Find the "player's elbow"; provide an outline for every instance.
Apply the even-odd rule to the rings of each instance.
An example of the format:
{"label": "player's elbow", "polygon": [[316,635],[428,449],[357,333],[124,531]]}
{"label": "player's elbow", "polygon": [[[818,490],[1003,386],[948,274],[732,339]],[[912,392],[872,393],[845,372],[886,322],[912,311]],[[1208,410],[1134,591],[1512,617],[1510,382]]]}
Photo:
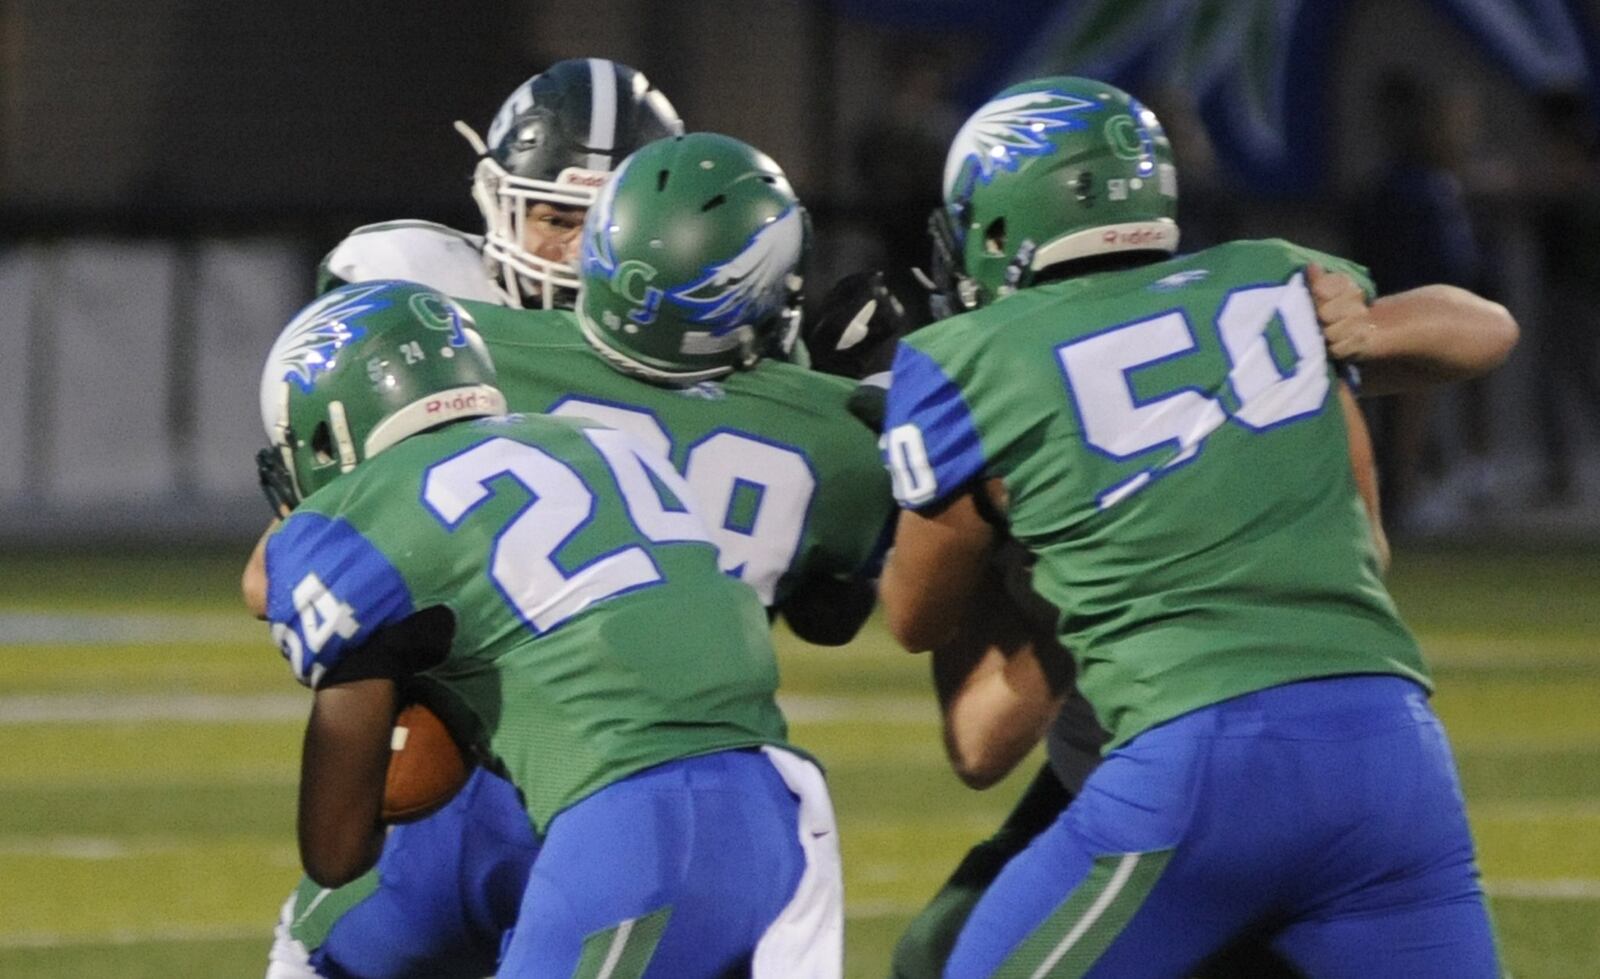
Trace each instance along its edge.
{"label": "player's elbow", "polygon": [[886,600],[884,604],[886,627],[895,640],[907,651],[915,653],[926,652],[948,641],[954,633],[953,624],[942,621],[941,617],[915,605],[903,602],[891,604]]}
{"label": "player's elbow", "polygon": [[885,626],[896,642],[909,652],[917,653],[929,651],[951,640],[956,634],[961,623],[960,614],[954,610],[958,603],[932,593],[915,577],[908,575],[892,559],[879,584],[879,598],[883,608]]}
{"label": "player's elbow", "polygon": [[961,736],[959,732],[947,731],[945,740],[946,754],[953,772],[964,785],[975,790],[988,789],[1005,778],[1015,766],[1017,759],[987,739]]}
{"label": "player's elbow", "polygon": [[241,595],[245,605],[256,618],[264,621],[267,617],[268,583],[265,556],[267,541],[280,522],[275,520],[268,527],[256,544],[241,574]]}
{"label": "player's elbow", "polygon": [[241,577],[241,596],[245,605],[252,615],[258,619],[265,620],[267,616],[267,580],[263,569],[252,563],[246,567]]}
{"label": "player's elbow", "polygon": [[1520,326],[1510,312],[1503,304],[1483,299],[1485,310],[1485,370],[1492,369],[1504,362],[1520,339]]}
{"label": "player's elbow", "polygon": [[343,886],[359,878],[363,870],[359,870],[353,862],[342,860],[335,856],[312,852],[303,852],[301,856],[302,867],[309,878],[324,888],[335,889]]}
{"label": "player's elbow", "polygon": [[325,840],[314,844],[302,839],[300,849],[301,862],[306,875],[322,887],[334,889],[357,880],[376,864],[376,853],[366,840],[356,844],[354,840],[342,846]]}

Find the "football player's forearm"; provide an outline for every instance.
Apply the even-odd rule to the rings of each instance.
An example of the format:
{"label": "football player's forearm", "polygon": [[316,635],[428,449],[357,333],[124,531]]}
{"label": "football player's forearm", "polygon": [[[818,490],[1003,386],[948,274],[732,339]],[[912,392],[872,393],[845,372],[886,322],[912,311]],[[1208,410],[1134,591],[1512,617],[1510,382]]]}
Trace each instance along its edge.
{"label": "football player's forearm", "polygon": [[994,539],[994,529],[979,516],[969,492],[955,498],[936,513],[926,515],[911,510],[902,511],[896,527],[895,540],[878,588],[890,634],[908,651],[922,652],[953,640],[965,625],[974,596],[986,571]]}
{"label": "football player's forearm", "polygon": [[1339,396],[1347,429],[1349,455],[1353,476],[1367,515],[1372,542],[1381,573],[1386,573],[1390,562],[1390,548],[1382,522],[1376,462],[1369,431],[1349,386],[1340,383]]}
{"label": "football player's forearm", "polygon": [[1006,650],[997,645],[963,647],[959,643],[934,650],[936,682],[949,686],[950,673],[966,669],[964,679],[942,696],[944,745],[953,770],[965,785],[975,789],[987,789],[1010,773],[1043,737],[1061,705],[1030,645]]}
{"label": "football player's forearm", "polygon": [[1035,635],[1026,615],[1006,589],[1005,568],[991,564],[982,579],[964,629],[956,639],[933,649],[933,675],[942,713],[945,749],[953,770],[969,788],[985,789],[1006,776],[1042,738],[1060,707],[1057,681],[1048,675],[1037,654],[1041,642],[1054,648],[1052,639]]}
{"label": "football player's forearm", "polygon": [[1370,314],[1374,325],[1370,344],[1353,359],[1361,366],[1364,394],[1382,394],[1482,375],[1503,363],[1519,338],[1519,325],[1504,306],[1454,286],[1430,285],[1380,298],[1372,302]]}
{"label": "football player's forearm", "polygon": [[324,887],[337,887],[356,879],[377,863],[385,834],[380,819],[394,717],[398,708],[397,685],[389,679],[367,679],[317,689],[303,747],[297,826],[301,862],[308,876]]}

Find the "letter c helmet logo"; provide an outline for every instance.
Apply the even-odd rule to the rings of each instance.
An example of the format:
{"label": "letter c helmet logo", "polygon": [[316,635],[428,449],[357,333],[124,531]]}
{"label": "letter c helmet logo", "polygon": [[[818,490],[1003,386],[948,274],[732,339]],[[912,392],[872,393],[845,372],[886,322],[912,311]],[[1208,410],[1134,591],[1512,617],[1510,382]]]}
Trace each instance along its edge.
{"label": "letter c helmet logo", "polygon": [[612,277],[612,284],[615,292],[635,306],[627,315],[630,320],[643,325],[653,322],[657,315],[663,292],[658,288],[648,285],[658,274],[657,270],[647,263],[637,260],[629,260],[620,263]]}

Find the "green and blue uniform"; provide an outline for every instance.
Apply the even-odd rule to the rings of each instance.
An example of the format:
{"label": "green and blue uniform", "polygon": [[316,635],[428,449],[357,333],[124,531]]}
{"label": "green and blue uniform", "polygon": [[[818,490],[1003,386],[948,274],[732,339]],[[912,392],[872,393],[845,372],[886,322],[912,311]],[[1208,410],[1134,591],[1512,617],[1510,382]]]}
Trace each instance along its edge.
{"label": "green and blue uniform", "polygon": [[[873,437],[845,407],[852,388],[846,382],[775,361],[689,388],[656,386],[619,375],[594,355],[568,311],[524,311],[467,303],[497,366],[498,383],[512,410],[587,416],[634,434],[668,456],[712,510],[706,518],[724,570],[751,585],[772,612],[807,583],[874,576],[893,503]],[[480,767],[451,802],[427,819],[391,828],[378,868],[354,884],[328,892],[306,879],[285,904],[272,953],[286,979],[310,968],[323,977],[480,977],[493,972],[503,943],[520,910],[522,893],[540,846],[511,783]],[[449,295],[470,298],[494,294],[474,237],[424,222],[394,222],[358,229],[330,254],[319,274],[321,288],[374,278],[420,278]]]}
{"label": "green and blue uniform", "polygon": [[[299,679],[313,686],[359,675],[392,675],[446,718],[455,734],[515,786],[540,845],[537,880],[521,896],[520,922],[499,966],[501,976],[574,974],[597,933],[613,933],[604,946],[637,962],[636,975],[722,974],[711,964],[745,962],[797,892],[809,862],[802,838],[801,793],[788,784],[782,767],[806,768],[785,750],[785,762],[769,761],[762,748],[785,749],[785,725],[773,698],[777,676],[763,608],[750,588],[719,571],[715,547],[685,484],[665,459],[624,433],[588,423],[512,415],[455,424],[404,440],[305,500],[267,544],[268,612],[274,634]],[[385,638],[440,609],[450,614],[449,643],[422,652]],[[672,853],[676,858],[604,873],[579,859],[599,846],[611,854]],[[724,901],[740,908],[730,920]]]}
{"label": "green and blue uniform", "polygon": [[[1487,925],[1449,751],[1426,704],[1428,673],[1379,578],[1366,516],[1349,467],[1346,430],[1303,269],[1310,261],[1349,271],[1344,262],[1279,241],[1233,243],[1168,261],[1036,285],[910,336],[897,354],[886,422],[886,449],[902,506],[930,510],[990,478],[1004,483],[1009,533],[1036,555],[1033,588],[1057,610],[1057,635],[1078,661],[1078,685],[1111,736],[1109,755],[1062,817],[1004,871],[973,913],[948,966],[948,975],[1179,975],[1246,928],[1280,924],[1280,950],[1318,975],[1330,966],[1319,941],[1345,952],[1364,943],[1340,938],[1340,905],[1313,906],[1365,874],[1393,870],[1405,882],[1388,895],[1411,906],[1372,923],[1369,940],[1389,928],[1447,923],[1475,956],[1487,948]],[[1312,876],[1305,869],[1354,824],[1382,825],[1395,834],[1351,855],[1350,878]],[[1390,796],[1351,764],[1386,752],[1417,779]],[[1297,809],[1298,833],[1259,832],[1261,814],[1276,809]],[[1270,876],[1245,889],[1228,875],[1247,865]],[[1398,807],[1428,821],[1424,828],[1391,818]],[[1359,914],[1376,892],[1362,892],[1345,906]],[[1393,942],[1372,940],[1368,955],[1393,952]],[[1256,847],[1248,862],[1228,847]]]}

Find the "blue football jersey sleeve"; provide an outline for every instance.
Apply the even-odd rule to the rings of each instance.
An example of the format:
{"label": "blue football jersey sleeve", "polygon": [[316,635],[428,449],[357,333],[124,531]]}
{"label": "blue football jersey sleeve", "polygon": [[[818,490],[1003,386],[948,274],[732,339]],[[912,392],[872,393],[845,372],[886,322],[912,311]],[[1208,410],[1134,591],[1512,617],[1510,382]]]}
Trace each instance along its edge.
{"label": "blue football jersey sleeve", "polygon": [[961,391],[930,356],[906,344],[901,344],[895,357],[887,401],[883,443],[897,501],[905,508],[920,509],[943,501],[983,472],[986,463],[977,429]]}
{"label": "blue football jersey sleeve", "polygon": [[378,629],[409,617],[414,610],[412,597],[402,576],[389,560],[348,522],[312,512],[292,514],[268,542],[266,552],[268,586],[267,611],[273,637],[300,682],[314,688],[343,657],[371,638]]}

